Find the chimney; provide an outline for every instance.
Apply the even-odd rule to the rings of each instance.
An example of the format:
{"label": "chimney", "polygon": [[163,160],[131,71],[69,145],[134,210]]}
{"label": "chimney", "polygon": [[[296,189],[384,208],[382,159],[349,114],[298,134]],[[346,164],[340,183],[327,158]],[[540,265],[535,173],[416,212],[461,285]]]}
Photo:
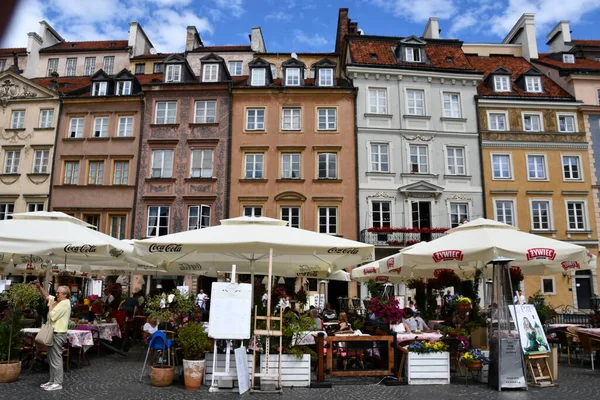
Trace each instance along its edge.
{"label": "chimney", "polygon": [[58,85],[57,81],[55,77],[52,77],[49,84],[48,89],[54,92],[58,92]]}
{"label": "chimney", "polygon": [[259,53],[265,53],[266,51],[266,46],[263,38],[262,31],[260,27],[252,27],[251,32],[250,38],[251,46],[252,51]]}
{"label": "chimney", "polygon": [[335,52],[341,54],[343,46],[344,37],[349,33],[350,24],[351,20],[348,17],[348,8],[340,8],[338,15],[338,21],[336,37]]}
{"label": "chimney", "polygon": [[430,17],[428,20],[427,24],[423,33],[422,37],[426,39],[438,39],[440,38],[439,33],[440,33],[439,24],[439,19],[436,17]]}
{"label": "chimney", "polygon": [[185,51],[192,51],[197,48],[203,46],[203,43],[201,38],[195,26],[188,26],[187,31]]}
{"label": "chimney", "polygon": [[551,31],[546,37],[548,38],[547,45],[549,46],[550,52],[565,52],[570,50],[573,46],[570,44],[571,40],[571,34],[569,22],[563,20],[558,23]]}
{"label": "chimney", "polygon": [[524,13],[519,19],[501,43],[506,44],[520,44],[522,49],[522,56],[529,61],[529,60],[538,58],[538,54],[537,45],[535,24],[534,20],[535,14],[531,13]]}

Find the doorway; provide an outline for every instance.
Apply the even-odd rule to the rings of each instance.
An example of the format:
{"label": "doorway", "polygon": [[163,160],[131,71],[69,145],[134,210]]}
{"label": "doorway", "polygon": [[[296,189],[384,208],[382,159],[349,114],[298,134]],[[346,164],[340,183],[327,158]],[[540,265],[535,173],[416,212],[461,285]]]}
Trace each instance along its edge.
{"label": "doorway", "polygon": [[[413,228],[418,228],[421,230],[425,228],[431,229],[431,202],[427,201],[420,201],[411,203],[412,225]],[[431,241],[431,232],[421,232],[421,241]]]}
{"label": "doorway", "polygon": [[[345,308],[340,308],[341,304],[340,303],[339,298],[347,299],[348,295],[348,282],[344,281],[340,281],[330,280],[328,284],[328,294],[327,298],[332,307],[339,312],[345,311]],[[347,302],[343,304],[347,309]]]}
{"label": "doorway", "polygon": [[575,276],[577,303],[577,309],[591,309],[591,305],[590,298],[592,294],[591,276],[589,271],[575,271]]}

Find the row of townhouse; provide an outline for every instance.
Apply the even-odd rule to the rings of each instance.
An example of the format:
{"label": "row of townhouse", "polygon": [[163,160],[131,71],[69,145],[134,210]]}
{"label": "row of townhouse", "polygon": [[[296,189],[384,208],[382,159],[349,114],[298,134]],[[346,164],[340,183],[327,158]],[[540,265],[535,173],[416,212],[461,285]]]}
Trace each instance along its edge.
{"label": "row of townhouse", "polygon": [[[53,209],[71,214],[118,238],[144,238],[214,225],[224,218],[242,215],[283,218],[292,226],[375,244],[377,259],[420,240],[431,240],[448,228],[478,217],[493,218],[533,233],[581,244],[597,255],[598,190],[596,165],[599,136],[600,63],[595,59],[600,42],[571,40],[567,22],[560,22],[549,37],[550,54],[538,54],[533,16],[525,13],[501,44],[480,44],[440,38],[437,18],[430,19],[422,36],[394,37],[365,35],[348,16],[348,9],[340,9],[334,53],[267,53],[260,28],[252,28],[248,46],[204,46],[195,27],[187,27],[185,53],[155,53],[140,25],[130,24],[130,39],[99,42],[66,42],[45,22],[40,23],[40,34],[30,34],[27,49],[0,49],[0,105],[1,163],[0,218],[7,218],[14,212]],[[552,304],[588,309],[590,295],[597,292],[597,272],[585,270],[525,279],[524,290],[529,295],[538,290],[550,296]],[[356,284],[330,283],[329,298],[359,295]],[[187,286],[208,290],[211,280],[186,277]],[[309,279],[309,290],[316,290],[317,282]]]}

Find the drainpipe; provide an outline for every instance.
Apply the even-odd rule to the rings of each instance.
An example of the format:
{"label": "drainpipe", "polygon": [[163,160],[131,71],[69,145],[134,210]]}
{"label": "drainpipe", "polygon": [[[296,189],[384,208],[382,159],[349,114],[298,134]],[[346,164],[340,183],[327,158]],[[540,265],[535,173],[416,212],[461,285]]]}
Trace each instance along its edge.
{"label": "drainpipe", "polygon": [[357,98],[358,90],[353,87],[353,92],[354,97],[353,101],[354,111],[354,133],[355,155],[355,181],[356,203],[356,222],[357,236],[357,240],[360,240],[360,216],[359,209],[360,211],[359,182],[359,177],[358,154],[358,139],[357,116]]}
{"label": "drainpipe", "polygon": [[479,145],[480,169],[481,180],[482,194],[482,208],[483,218],[487,218],[487,214],[486,209],[487,209],[486,202],[485,179],[483,161],[482,141],[481,126],[479,108],[479,97],[475,95],[476,111],[476,117],[478,140]]}
{"label": "drainpipe", "polygon": [[223,207],[225,219],[229,218],[229,210],[231,179],[231,168],[232,146],[232,124],[233,104],[233,100],[232,87],[233,83],[232,80],[229,84],[229,98],[230,102],[229,107],[229,119],[228,134],[227,151],[226,174],[226,186],[224,196],[224,207]]}
{"label": "drainpipe", "polygon": [[144,125],[145,113],[145,108],[146,104],[145,99],[145,95],[141,93],[140,97],[141,107],[140,128],[138,140],[138,152],[136,171],[136,177],[134,185],[134,199],[132,207],[131,225],[130,234],[130,238],[135,238],[135,229],[137,205],[139,188],[140,184],[140,180],[141,152],[143,140]]}
{"label": "drainpipe", "polygon": [[48,206],[47,210],[49,211],[52,209],[51,204],[53,189],[53,180],[55,175],[54,171],[56,163],[57,155],[57,146],[59,135],[59,129],[61,120],[62,108],[62,96],[57,92],[59,96],[58,103],[59,101],[58,116],[56,126],[54,145],[53,151],[52,164],[50,173],[50,177],[48,197]]}

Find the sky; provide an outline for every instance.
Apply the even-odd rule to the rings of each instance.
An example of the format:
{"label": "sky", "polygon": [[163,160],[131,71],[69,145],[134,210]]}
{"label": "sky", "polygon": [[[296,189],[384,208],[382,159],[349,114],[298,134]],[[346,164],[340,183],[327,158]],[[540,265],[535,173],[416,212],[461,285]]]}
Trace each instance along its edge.
{"label": "sky", "polygon": [[600,0],[595,0],[21,0],[5,35],[0,42],[0,47],[27,47],[27,32],[39,32],[39,21],[46,19],[67,41],[121,39],[128,39],[128,22],[139,22],[158,52],[175,52],[184,50],[187,25],[196,27],[206,45],[249,45],[248,36],[253,26],[261,26],[268,52],[326,52],[334,50],[338,11],[342,7],[349,8],[349,15],[366,34],[395,36],[422,35],[427,19],[433,15],[439,18],[442,38],[457,38],[466,42],[500,42],[523,13],[535,13],[536,28],[539,51],[547,50],[545,35],[561,20],[569,20],[573,39],[600,39],[600,31],[594,23],[600,19]]}

